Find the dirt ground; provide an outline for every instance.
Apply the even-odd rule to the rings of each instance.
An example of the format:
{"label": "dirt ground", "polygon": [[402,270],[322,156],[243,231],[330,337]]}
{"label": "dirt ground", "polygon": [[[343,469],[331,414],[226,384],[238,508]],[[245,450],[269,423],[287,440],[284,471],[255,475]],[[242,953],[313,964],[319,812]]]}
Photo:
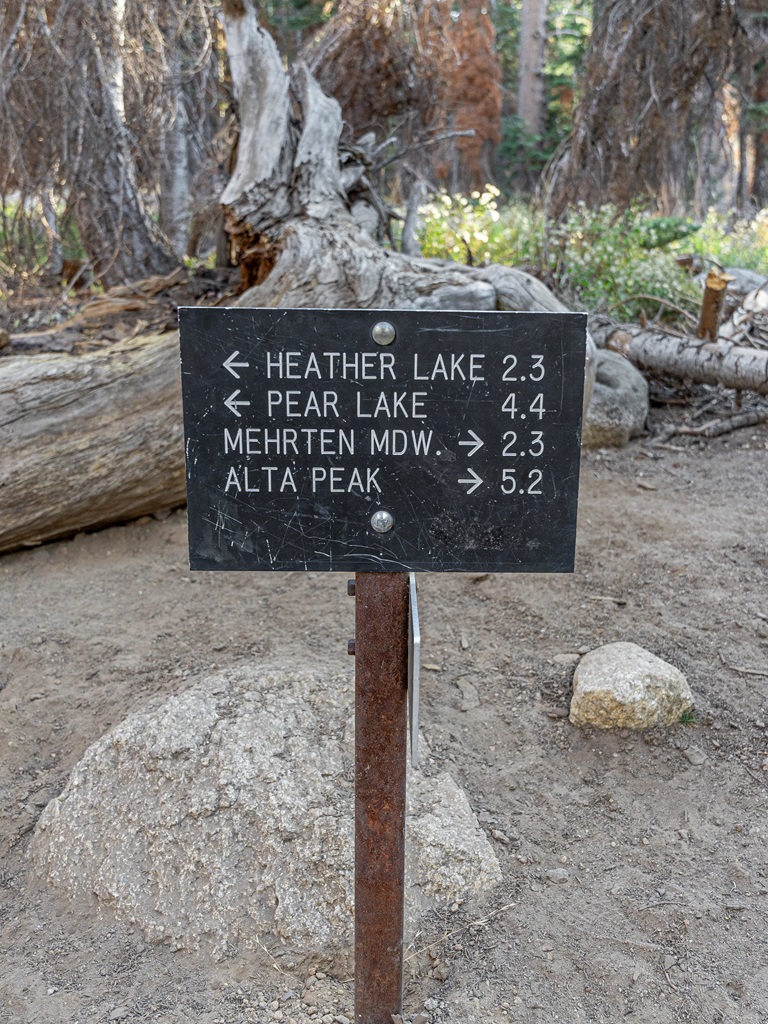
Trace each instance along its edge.
{"label": "dirt ground", "polygon": [[[647,436],[620,451],[589,453],[583,457],[577,567],[573,576],[421,575],[420,610],[425,635],[421,725],[432,749],[428,768],[448,768],[463,788],[497,852],[505,881],[483,904],[469,902],[427,923],[415,947],[408,950],[405,1012],[439,1022],[678,1022],[768,1023],[768,587],[768,428],[762,426],[703,443],[686,437],[657,448]],[[62,901],[30,878],[27,851],[36,820],[89,744],[152,696],[179,692],[213,668],[279,660],[353,675],[345,641],[353,632],[353,606],[339,574],[192,574],[186,569],[186,515],[180,511],[0,558],[0,1021],[16,1024],[82,1024],[116,1020],[169,1023],[345,1021],[353,1016],[351,980],[297,973],[279,951],[258,961],[235,958],[219,963],[146,943],[132,927]],[[563,658],[618,639],[639,643],[684,671],[697,698],[696,721],[646,733],[578,731],[566,719],[573,666]]]}

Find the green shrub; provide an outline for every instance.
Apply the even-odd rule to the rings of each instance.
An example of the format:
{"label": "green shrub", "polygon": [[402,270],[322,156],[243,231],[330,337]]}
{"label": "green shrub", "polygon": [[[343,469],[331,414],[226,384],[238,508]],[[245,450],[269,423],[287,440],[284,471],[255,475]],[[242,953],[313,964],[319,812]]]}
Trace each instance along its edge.
{"label": "green shrub", "polygon": [[700,302],[701,290],[677,263],[677,253],[665,238],[680,236],[680,226],[662,222],[643,211],[634,208],[620,213],[611,204],[594,211],[580,204],[570,210],[564,222],[552,229],[554,242],[551,249],[557,260],[553,275],[560,289],[582,303],[588,310],[600,310],[626,317],[638,317],[644,311],[651,315],[674,313],[674,306],[693,312]]}
{"label": "green shrub", "polygon": [[499,190],[490,184],[481,192],[473,192],[469,197],[459,194],[452,196],[442,192],[421,210],[422,226],[420,240],[424,256],[447,258],[476,265],[492,262],[524,264],[537,268],[543,263],[546,240],[546,225],[544,216],[532,206],[521,203],[511,203],[500,210],[498,204]]}
{"label": "green shrub", "polygon": [[562,224],[549,223],[541,212],[529,204],[514,202],[499,208],[497,189],[487,185],[484,191],[468,196],[440,194],[422,210],[423,228],[421,240],[424,254],[477,264],[492,262],[527,267],[565,296],[570,305],[609,312],[624,318],[638,317],[643,311],[651,315],[679,316],[674,306],[695,312],[702,293],[676,262],[681,242],[697,231],[698,226],[681,218],[657,218],[636,207],[622,213],[608,204],[593,212],[581,203],[570,210]]}

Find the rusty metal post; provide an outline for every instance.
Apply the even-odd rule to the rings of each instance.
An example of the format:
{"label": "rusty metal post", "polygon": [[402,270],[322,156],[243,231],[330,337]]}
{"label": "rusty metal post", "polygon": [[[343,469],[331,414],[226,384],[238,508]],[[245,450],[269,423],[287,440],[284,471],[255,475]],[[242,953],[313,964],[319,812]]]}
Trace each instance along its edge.
{"label": "rusty metal post", "polygon": [[391,1024],[391,1015],[402,1013],[403,943],[407,728],[407,687],[409,582],[407,573],[357,573],[355,584],[355,683],[356,703],[355,736],[355,1024]]}

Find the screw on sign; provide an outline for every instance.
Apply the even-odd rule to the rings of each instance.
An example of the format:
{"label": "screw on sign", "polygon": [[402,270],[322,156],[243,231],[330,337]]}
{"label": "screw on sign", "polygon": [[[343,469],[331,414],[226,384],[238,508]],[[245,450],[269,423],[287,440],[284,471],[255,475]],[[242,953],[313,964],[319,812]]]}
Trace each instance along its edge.
{"label": "screw on sign", "polygon": [[[412,712],[418,704],[415,590],[408,576],[418,571],[571,572],[574,558],[586,328],[585,314],[547,313],[189,308],[181,310],[181,345],[191,568],[201,570],[354,572],[355,636],[347,648],[355,657],[355,1019],[358,1024],[387,1024],[402,1011],[402,974],[407,696],[410,621]],[[419,725],[412,721],[412,751]]]}

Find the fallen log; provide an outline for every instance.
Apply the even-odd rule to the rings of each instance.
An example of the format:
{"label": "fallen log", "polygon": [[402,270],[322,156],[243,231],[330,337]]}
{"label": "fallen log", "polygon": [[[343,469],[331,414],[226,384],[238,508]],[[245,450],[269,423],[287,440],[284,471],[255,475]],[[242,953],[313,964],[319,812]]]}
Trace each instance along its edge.
{"label": "fallen log", "polygon": [[657,328],[612,325],[591,330],[598,345],[621,353],[641,369],[659,372],[681,379],[724,386],[738,390],[749,390],[762,395],[768,394],[768,351],[735,345],[729,341],[705,342],[686,335],[672,334]]}
{"label": "fallen log", "polygon": [[177,332],[135,338],[96,353],[76,355],[51,354],[0,358],[0,534],[0,553],[184,504],[186,500]]}

